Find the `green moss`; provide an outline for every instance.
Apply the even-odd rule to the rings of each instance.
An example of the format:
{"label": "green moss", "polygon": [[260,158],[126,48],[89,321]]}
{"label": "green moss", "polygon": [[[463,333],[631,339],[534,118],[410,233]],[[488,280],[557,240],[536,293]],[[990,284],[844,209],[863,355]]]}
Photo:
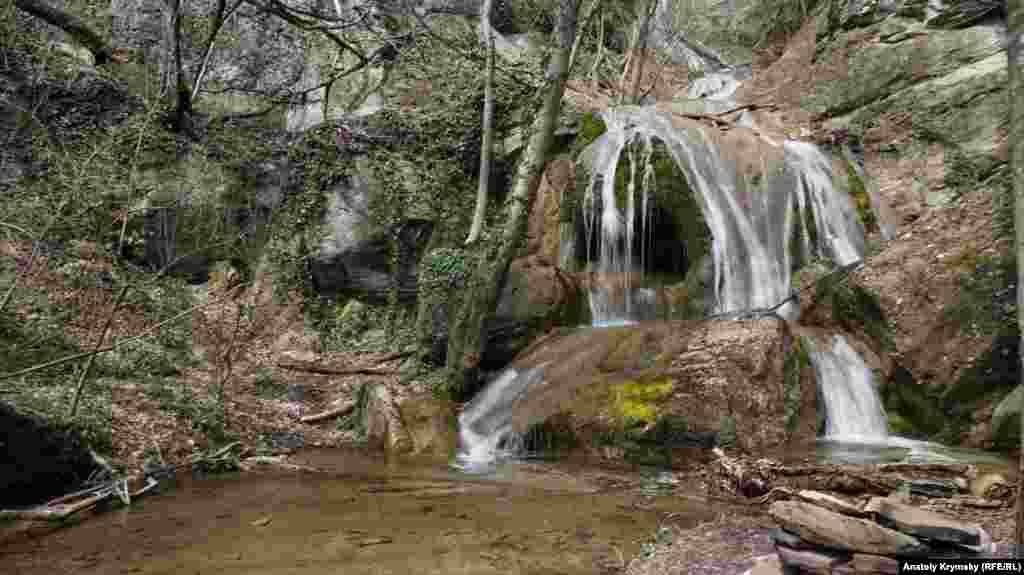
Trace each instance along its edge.
{"label": "green moss", "polygon": [[866,232],[873,232],[878,230],[878,222],[871,205],[871,198],[866,188],[864,179],[858,173],[851,159],[847,157],[846,164],[848,179],[848,187],[849,193],[852,197],[859,217],[864,227]]}
{"label": "green moss", "polygon": [[968,260],[963,262],[969,270],[957,277],[959,299],[942,310],[943,319],[959,326],[966,333],[975,336],[1000,332],[1014,324],[1016,320],[1016,301],[1013,287],[1016,281],[1016,259],[1010,255],[980,256],[976,254]]}
{"label": "green moss", "polygon": [[571,149],[573,159],[578,157],[581,152],[589,146],[607,131],[607,127],[604,121],[598,113],[593,112],[589,112],[580,116],[579,123],[579,129],[574,143]]}
{"label": "green moss", "polygon": [[881,389],[881,397],[890,421],[890,432],[912,437],[934,435],[940,431],[947,420],[940,407],[938,397],[934,388],[916,384],[907,370],[897,366],[892,377]]}
{"label": "green moss", "polygon": [[791,433],[795,431],[799,422],[802,399],[801,372],[810,366],[810,358],[801,341],[798,337],[786,353],[783,368],[783,394],[785,425],[787,432]]}
{"label": "green moss", "polygon": [[884,350],[894,349],[890,326],[883,312],[877,296],[866,288],[845,277],[841,277],[834,281],[821,281],[816,286],[815,301],[827,301],[830,307],[833,321],[848,328],[860,328]]}
{"label": "green moss", "polygon": [[735,418],[731,415],[723,415],[720,420],[718,436],[719,445],[723,447],[731,447],[736,445],[737,439],[737,423]]}

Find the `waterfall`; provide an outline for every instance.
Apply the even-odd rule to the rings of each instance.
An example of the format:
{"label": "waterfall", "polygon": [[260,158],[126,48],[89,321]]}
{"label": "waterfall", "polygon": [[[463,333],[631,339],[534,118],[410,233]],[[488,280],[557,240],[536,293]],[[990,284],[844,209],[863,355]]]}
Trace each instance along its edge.
{"label": "waterfall", "polygon": [[826,412],[826,428],[825,439],[859,443],[884,443],[888,438],[886,417],[875,385],[873,373],[860,356],[841,335],[834,335],[831,349],[823,348],[808,338],[804,338],[813,365]]}
{"label": "waterfall", "polygon": [[458,456],[458,462],[463,469],[472,470],[485,467],[505,454],[513,454],[519,451],[519,436],[516,432],[512,418],[514,404],[533,387],[543,384],[543,364],[520,372],[511,368],[505,370],[468,404],[459,417],[459,436],[462,448]]}
{"label": "waterfall", "polygon": [[[864,234],[851,199],[833,188],[831,160],[811,144],[787,140],[779,145],[747,129],[735,128],[726,136],[695,122],[682,120],[657,107],[626,107],[611,109],[602,114],[607,129],[580,157],[591,175],[582,203],[584,238],[591,273],[589,295],[594,326],[630,323],[650,317],[657,298],[655,292],[640,285],[647,262],[660,256],[647,251],[652,209],[657,200],[654,165],[655,145],[661,145],[683,175],[711,235],[712,286],[716,312],[736,312],[774,307],[791,296],[791,274],[803,257],[820,256],[843,266],[860,260],[864,251]],[[465,469],[481,469],[506,454],[513,454],[520,443],[513,409],[520,400],[544,385],[544,365],[521,370],[509,369],[497,376],[467,407],[459,419],[462,448],[457,461]],[[885,437],[885,421],[866,365],[841,337],[836,337],[832,349],[812,352],[829,414],[830,436]],[[627,172],[618,175],[622,154]]]}
{"label": "waterfall", "polygon": [[[633,321],[635,291],[644,269],[643,259],[658,255],[632,252],[636,234],[649,234],[648,217],[657,184],[653,178],[652,151],[655,140],[663,144],[694,194],[711,234],[716,312],[736,312],[775,306],[790,295],[791,273],[795,266],[791,240],[799,234],[800,248],[805,256],[825,256],[842,266],[859,260],[864,252],[863,230],[850,197],[833,189],[830,159],[812,144],[788,140],[780,146],[751,133],[737,144],[778,157],[773,166],[763,157],[752,157],[745,161],[763,164],[741,170],[737,160],[725,154],[716,140],[695,124],[681,127],[669,113],[653,107],[620,107],[602,113],[607,129],[585,153],[591,177],[583,205],[588,249],[596,243],[600,253],[587,253],[598,279],[590,284],[590,299],[595,326]],[[623,198],[615,186],[620,158],[625,150],[629,166]],[[641,205],[640,230],[635,229],[637,202]]]}

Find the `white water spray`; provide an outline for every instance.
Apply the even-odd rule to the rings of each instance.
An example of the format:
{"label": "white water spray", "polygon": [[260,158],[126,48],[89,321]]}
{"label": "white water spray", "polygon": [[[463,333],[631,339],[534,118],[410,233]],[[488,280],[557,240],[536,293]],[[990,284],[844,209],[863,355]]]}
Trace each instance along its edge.
{"label": "white water spray", "polygon": [[459,417],[459,430],[461,449],[457,458],[460,466],[467,470],[481,469],[504,456],[511,455],[520,451],[521,443],[519,435],[515,432],[512,419],[514,404],[532,388],[543,383],[543,364],[526,370],[521,373],[511,368],[505,370],[471,401]]}
{"label": "white water spray", "polygon": [[[842,266],[859,260],[864,250],[863,230],[850,197],[833,189],[830,160],[811,144],[787,140],[782,146],[782,169],[767,170],[754,176],[740,173],[733,161],[723,157],[715,142],[700,129],[677,127],[670,114],[652,107],[621,107],[602,113],[607,130],[589,149],[591,181],[583,206],[588,247],[596,233],[600,253],[587,255],[601,278],[589,290],[595,326],[630,321],[633,296],[643,266],[635,260],[632,248],[636,234],[648,234],[647,223],[656,184],[650,164],[654,142],[662,142],[694,193],[712,237],[716,312],[731,312],[772,307],[789,297],[794,258],[790,241],[798,225],[805,255],[825,255]],[[628,154],[630,170],[624,199],[618,198],[615,186],[618,164],[623,151],[632,150],[635,142],[644,150],[641,158]],[[643,207],[640,230],[634,228],[637,195]],[[645,174],[638,187],[636,174],[641,171]]]}
{"label": "white water spray", "polygon": [[809,347],[809,352],[826,410],[826,440],[856,443],[885,443],[888,439],[887,421],[874,380],[872,371],[858,354],[841,335],[834,335],[831,349],[825,348],[806,337],[803,341]]}

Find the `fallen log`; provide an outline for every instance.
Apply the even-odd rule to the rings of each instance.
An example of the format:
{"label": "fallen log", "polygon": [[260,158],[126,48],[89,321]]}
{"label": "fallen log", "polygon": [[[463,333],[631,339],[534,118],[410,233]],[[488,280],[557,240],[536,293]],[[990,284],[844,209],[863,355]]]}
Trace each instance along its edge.
{"label": "fallen log", "polygon": [[338,407],[316,414],[305,416],[299,419],[303,423],[315,423],[341,416],[348,414],[355,408],[356,404],[355,400],[351,400]]}

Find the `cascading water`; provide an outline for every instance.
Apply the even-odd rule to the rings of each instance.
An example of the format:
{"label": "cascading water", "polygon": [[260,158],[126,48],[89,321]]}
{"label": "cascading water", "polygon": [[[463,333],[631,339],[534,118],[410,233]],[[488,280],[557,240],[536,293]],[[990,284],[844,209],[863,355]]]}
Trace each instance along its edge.
{"label": "cascading water", "polygon": [[[591,264],[590,302],[594,326],[629,323],[637,319],[636,310],[654,299],[651,291],[639,286],[646,259],[659,257],[645,251],[646,241],[636,242],[637,236],[647,237],[656,186],[652,158],[656,141],[663,145],[689,184],[712,238],[713,287],[717,313],[771,308],[790,297],[792,272],[797,256],[827,256],[840,266],[859,261],[864,250],[863,231],[850,198],[832,188],[831,161],[813,145],[789,140],[780,145],[747,131],[739,145],[745,148],[731,155],[697,123],[679,124],[671,114],[653,107],[621,107],[602,113],[607,130],[583,155],[592,179],[582,205],[588,252],[596,245],[598,252],[587,254]],[[512,407],[533,388],[544,385],[544,366],[521,371],[510,369],[495,378],[460,416],[461,465],[469,470],[483,467],[517,446]],[[840,337],[830,351],[818,353],[819,379],[837,381],[836,386],[854,398],[827,401],[831,421],[851,424],[863,415],[865,428],[854,434],[873,434],[884,421],[868,373],[857,355]],[[624,151],[629,164],[624,193],[616,188],[616,173]],[[857,403],[857,395],[868,392],[868,404]],[[845,436],[849,430],[840,427],[836,436]],[[784,307],[776,313],[788,314]],[[850,405],[861,411],[850,412]]]}
{"label": "cascading water", "polygon": [[518,436],[513,430],[512,408],[518,399],[522,398],[533,387],[543,383],[543,365],[522,371],[522,373],[510,368],[504,371],[470,402],[459,416],[459,432],[462,449],[458,456],[458,462],[464,469],[471,470],[484,468],[505,453],[514,453],[518,451]]}
{"label": "cascading water", "polygon": [[825,406],[826,414],[826,430],[824,438],[828,440],[861,443],[885,443],[888,437],[887,420],[875,385],[873,373],[861,357],[841,335],[834,335],[830,349],[814,342],[809,338],[804,338],[803,342],[808,347],[810,357]]}
{"label": "cascading water", "polygon": [[[833,189],[830,160],[811,144],[787,140],[781,147],[763,140],[758,145],[772,146],[783,161],[774,170],[762,169],[755,175],[742,173],[703,130],[696,127],[680,128],[668,113],[652,107],[622,107],[603,113],[607,131],[593,143],[588,155],[591,173],[590,192],[583,201],[587,236],[597,234],[600,253],[589,255],[601,280],[591,284],[590,295],[595,326],[629,321],[638,273],[644,266],[631,251],[636,233],[645,234],[655,186],[650,154],[655,141],[662,142],[693,190],[713,239],[712,251],[717,312],[735,312],[772,307],[789,297],[794,255],[790,241],[798,226],[804,255],[826,255],[841,266],[858,261],[864,250],[863,231],[850,197]],[[624,199],[620,202],[615,185],[619,159],[625,149],[633,152],[636,143],[643,151],[638,160],[636,152],[628,154],[630,170]],[[634,226],[637,199],[643,205],[639,231]],[[636,173],[643,173],[638,189]]]}

